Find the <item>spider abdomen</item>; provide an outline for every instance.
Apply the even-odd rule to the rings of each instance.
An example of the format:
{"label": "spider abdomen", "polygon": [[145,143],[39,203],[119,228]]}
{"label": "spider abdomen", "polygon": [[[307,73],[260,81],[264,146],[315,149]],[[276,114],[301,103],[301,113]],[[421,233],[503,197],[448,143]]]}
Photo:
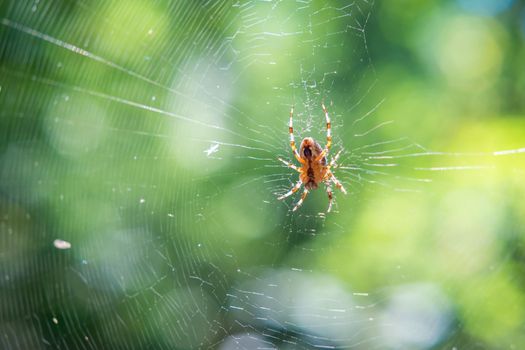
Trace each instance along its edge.
{"label": "spider abdomen", "polygon": [[305,188],[309,189],[316,189],[318,186],[316,179],[315,173],[312,167],[308,167],[306,176],[305,177],[306,182],[303,181],[305,185]]}
{"label": "spider abdomen", "polygon": [[326,165],[323,164],[327,161],[324,158],[318,161],[310,161],[306,162],[303,166],[303,171],[300,177],[303,183],[307,189],[317,189],[320,182],[322,182],[326,174]]}

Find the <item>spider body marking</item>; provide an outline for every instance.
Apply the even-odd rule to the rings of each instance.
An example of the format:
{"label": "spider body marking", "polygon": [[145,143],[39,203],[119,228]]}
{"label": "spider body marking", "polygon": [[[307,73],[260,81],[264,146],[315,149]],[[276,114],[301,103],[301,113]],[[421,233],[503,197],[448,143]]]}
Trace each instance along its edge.
{"label": "spider body marking", "polygon": [[326,175],[326,157],[324,156],[318,161],[314,160],[323,152],[321,147],[312,137],[307,137],[301,142],[300,153],[301,158],[307,161],[301,167],[300,179],[304,185],[305,188],[309,190],[318,188],[318,184],[323,181]]}
{"label": "spider body marking", "polygon": [[297,210],[303,203],[310,190],[317,189],[320,183],[324,181],[329,201],[329,206],[327,212],[331,211],[333,199],[333,194],[331,186],[332,183],[345,194],[347,193],[344,187],[337,179],[331,170],[337,166],[336,163],[342,150],[339,151],[328,165],[327,156],[331,147],[332,140],[331,133],[331,122],[326,107],[322,104],[323,111],[326,119],[327,139],[326,145],[324,149],[312,137],[307,137],[302,140],[299,151],[297,150],[293,132],[293,106],[290,112],[289,130],[290,138],[290,146],[295,157],[302,165],[298,167],[291,163],[279,158],[279,160],[291,168],[299,172],[299,180],[293,188],[283,195],[277,198],[281,200],[290,196],[296,192],[304,185],[304,190],[299,200],[294,207],[293,211]]}

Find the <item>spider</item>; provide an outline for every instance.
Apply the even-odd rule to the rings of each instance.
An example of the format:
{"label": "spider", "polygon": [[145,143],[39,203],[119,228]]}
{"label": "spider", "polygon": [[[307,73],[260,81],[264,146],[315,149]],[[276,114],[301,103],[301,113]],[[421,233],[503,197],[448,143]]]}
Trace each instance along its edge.
{"label": "spider", "polygon": [[333,194],[331,186],[332,181],[346,196],[347,192],[343,186],[337,179],[331,170],[332,167],[337,167],[336,163],[340,155],[342,150],[339,151],[327,165],[327,156],[330,149],[332,141],[331,132],[331,122],[326,108],[323,102],[322,107],[326,118],[327,142],[324,149],[311,137],[307,137],[302,140],[299,152],[296,147],[293,131],[293,116],[294,108],[291,107],[289,125],[290,145],[295,157],[302,166],[298,167],[288,161],[278,158],[282,162],[289,167],[299,172],[299,180],[293,188],[285,194],[278,197],[278,200],[282,200],[290,196],[299,190],[304,183],[304,190],[299,200],[294,207],[292,211],[296,211],[303,203],[310,190],[318,188],[319,183],[324,182],[329,201],[328,212],[332,209]]}

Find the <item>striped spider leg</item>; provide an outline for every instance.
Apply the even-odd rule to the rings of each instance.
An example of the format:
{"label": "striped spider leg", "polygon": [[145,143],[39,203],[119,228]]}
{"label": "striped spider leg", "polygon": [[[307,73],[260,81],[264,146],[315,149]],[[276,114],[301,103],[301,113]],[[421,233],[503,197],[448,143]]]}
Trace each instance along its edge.
{"label": "striped spider leg", "polygon": [[305,164],[305,160],[301,158],[301,157],[296,147],[293,130],[293,118],[294,108],[292,105],[290,112],[289,126],[290,146],[291,147],[295,157],[301,164]]}
{"label": "striped spider leg", "polygon": [[328,170],[327,173],[327,178],[333,182],[338,189],[346,195],[347,193],[346,189],[344,187],[340,182],[330,170]]}
{"label": "striped spider leg", "polygon": [[318,161],[324,158],[328,153],[331,147],[332,142],[331,129],[331,121],[329,115],[325,106],[323,102],[322,104],[322,108],[325,115],[326,122],[327,142],[323,151],[317,156],[316,161]]}

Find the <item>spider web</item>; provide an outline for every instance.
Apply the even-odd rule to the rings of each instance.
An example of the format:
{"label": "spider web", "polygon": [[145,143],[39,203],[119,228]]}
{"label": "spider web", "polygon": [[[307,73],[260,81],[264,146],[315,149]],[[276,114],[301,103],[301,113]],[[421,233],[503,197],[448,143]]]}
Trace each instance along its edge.
{"label": "spider web", "polygon": [[[321,2],[308,1],[104,2],[38,0],[34,1],[9,1],[0,5],[0,41],[1,161],[0,342],[3,348],[157,348],[278,349],[418,347],[426,349],[446,340],[453,325],[451,300],[433,283],[405,283],[407,270],[392,261],[389,280],[377,280],[374,287],[353,280],[352,272],[334,262],[344,238],[352,236],[351,223],[358,208],[369,205],[362,193],[382,198],[413,192],[426,194],[436,174],[453,171],[481,174],[494,168],[493,157],[522,154],[524,149],[463,153],[435,152],[395,131],[386,131],[395,121],[377,114],[385,102],[375,91],[380,82],[366,38],[375,5],[369,0]],[[325,103],[331,116],[334,140],[331,153],[344,150],[334,172],[350,193],[346,197],[335,189],[334,213],[326,214],[328,200],[323,190],[313,191],[298,212],[290,212],[298,197],[279,202],[275,198],[290,189],[297,180],[297,173],[278,162],[277,157],[294,161],[288,143],[287,123],[290,107],[295,106],[294,128],[297,141],[311,135],[323,145],[326,139],[321,103]],[[361,256],[354,246],[350,253]]]}

